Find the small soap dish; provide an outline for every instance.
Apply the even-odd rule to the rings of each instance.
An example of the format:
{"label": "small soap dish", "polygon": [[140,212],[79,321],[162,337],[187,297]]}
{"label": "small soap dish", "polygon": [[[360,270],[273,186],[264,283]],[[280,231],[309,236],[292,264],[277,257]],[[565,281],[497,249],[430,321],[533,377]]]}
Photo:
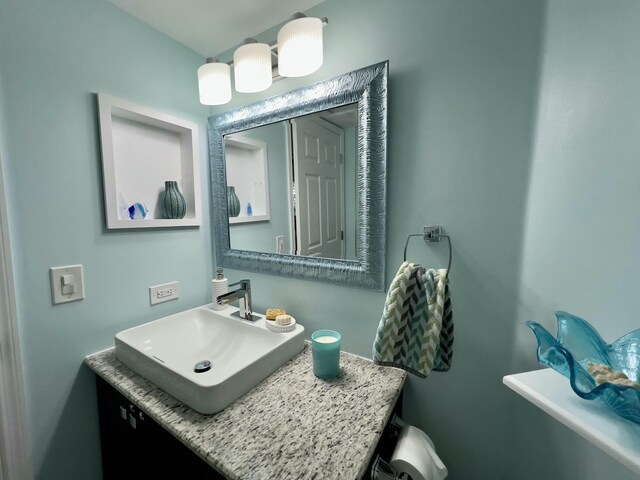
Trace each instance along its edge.
{"label": "small soap dish", "polygon": [[265,319],[266,326],[270,331],[278,333],[285,333],[293,331],[295,328],[296,323],[295,319],[291,316],[291,322],[289,325],[283,326],[276,325],[275,321],[267,320]]}

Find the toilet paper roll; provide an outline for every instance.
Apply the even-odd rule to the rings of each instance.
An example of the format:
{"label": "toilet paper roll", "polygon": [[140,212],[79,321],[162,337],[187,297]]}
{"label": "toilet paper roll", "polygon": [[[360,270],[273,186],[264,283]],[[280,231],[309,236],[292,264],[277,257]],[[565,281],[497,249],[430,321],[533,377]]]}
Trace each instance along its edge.
{"label": "toilet paper roll", "polygon": [[398,473],[407,473],[414,480],[442,480],[446,478],[448,471],[446,467],[436,453],[432,440],[421,430],[412,426],[407,426],[400,431],[396,447],[391,457],[390,463]]}

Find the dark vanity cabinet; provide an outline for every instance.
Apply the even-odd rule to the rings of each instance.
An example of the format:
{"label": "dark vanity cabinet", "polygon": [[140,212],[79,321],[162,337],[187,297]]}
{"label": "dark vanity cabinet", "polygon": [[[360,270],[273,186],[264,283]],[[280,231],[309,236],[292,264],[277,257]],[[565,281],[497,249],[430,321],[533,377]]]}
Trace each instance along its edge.
{"label": "dark vanity cabinet", "polygon": [[97,376],[97,386],[103,470],[104,480],[157,478],[166,479],[199,479],[216,480],[225,478],[162,427],[146,415],[137,407],[101,378]]}
{"label": "dark vanity cabinet", "polygon": [[[211,480],[221,480],[225,478],[157,423],[150,418],[135,405],[99,376],[96,375],[101,438],[102,460],[104,480],[126,479],[139,480],[150,478],[166,479]],[[362,480],[370,480],[371,467],[377,455],[388,460],[394,448],[397,431],[389,420]],[[401,394],[392,411],[400,416],[402,401]]]}

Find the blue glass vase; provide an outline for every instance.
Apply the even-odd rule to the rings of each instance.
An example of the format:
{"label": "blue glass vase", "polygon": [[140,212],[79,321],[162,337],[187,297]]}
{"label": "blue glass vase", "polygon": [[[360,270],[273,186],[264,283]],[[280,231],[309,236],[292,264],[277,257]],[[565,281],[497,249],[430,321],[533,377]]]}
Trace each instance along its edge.
{"label": "blue glass vase", "polygon": [[239,199],[235,192],[235,186],[228,186],[227,191],[228,213],[229,217],[237,217],[240,213],[241,207]]}
{"label": "blue glass vase", "polygon": [[185,217],[186,211],[186,202],[184,197],[178,188],[177,181],[165,181],[165,190],[162,201],[162,208],[165,219],[181,219]]}
{"label": "blue glass vase", "polygon": [[640,425],[640,390],[629,386],[606,383],[598,385],[587,369],[588,363],[597,363],[605,365],[616,371],[621,371],[631,380],[637,383],[640,379],[640,328],[625,335],[611,344],[605,342],[592,325],[580,318],[565,312],[556,312],[557,326],[557,338],[553,337],[544,327],[535,322],[525,322],[534,333],[538,343],[537,356],[540,363],[553,369],[569,379],[571,387],[576,394],[585,400],[594,400],[605,405],[617,414]]}

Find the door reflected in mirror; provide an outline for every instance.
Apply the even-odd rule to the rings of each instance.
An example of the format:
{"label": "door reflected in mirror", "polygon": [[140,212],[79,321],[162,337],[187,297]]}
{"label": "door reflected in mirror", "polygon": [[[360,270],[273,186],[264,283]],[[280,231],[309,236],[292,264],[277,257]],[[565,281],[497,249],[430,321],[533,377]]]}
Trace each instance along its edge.
{"label": "door reflected in mirror", "polygon": [[358,105],[355,103],[223,136],[227,187],[233,187],[236,198],[228,194],[229,227],[230,249],[311,257],[356,260],[357,242],[357,159]]}

